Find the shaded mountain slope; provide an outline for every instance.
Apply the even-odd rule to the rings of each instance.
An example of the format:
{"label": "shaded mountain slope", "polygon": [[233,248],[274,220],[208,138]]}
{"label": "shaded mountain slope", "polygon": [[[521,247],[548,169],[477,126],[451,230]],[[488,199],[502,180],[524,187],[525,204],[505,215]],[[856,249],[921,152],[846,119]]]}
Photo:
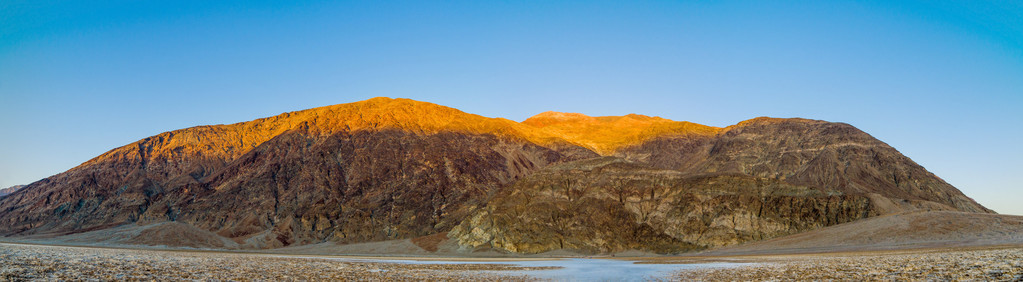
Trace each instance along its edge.
{"label": "shaded mountain slope", "polygon": [[[487,208],[479,211],[448,235],[466,246],[495,248],[516,252],[541,252],[568,246],[589,251],[612,252],[632,248],[664,253],[677,251],[664,245],[694,248],[726,246],[796,233],[873,216],[909,211],[938,210],[987,213],[991,212],[886,144],[847,124],[801,119],[756,118],[709,134],[663,134],[634,145],[621,147],[613,154],[631,162],[626,165],[618,161],[608,167],[633,167],[624,174],[604,168],[587,168],[583,161],[571,163],[574,167],[557,166],[521,180],[490,201]],[[577,120],[584,117],[573,115],[546,115],[543,124],[558,124],[551,119]],[[576,200],[568,197],[571,193],[581,193]],[[561,189],[564,196],[552,191]],[[663,169],[652,173],[651,168]]]}
{"label": "shaded mountain slope", "polygon": [[710,137],[696,136],[659,138],[619,150],[616,155],[657,167],[682,171],[689,174],[716,173],[738,173],[752,176],[777,179],[794,185],[837,190],[849,194],[871,196],[881,214],[916,209],[938,209],[977,212],[991,212],[939,178],[886,144],[847,124],[803,119],[756,118],[728,127],[718,134]]}
{"label": "shaded mountain slope", "polygon": [[[257,241],[266,241],[273,247],[323,241],[358,242],[422,236],[448,230],[468,213],[465,207],[482,203],[499,187],[536,169],[567,158],[555,151],[531,144],[517,143],[491,136],[450,133],[419,135],[397,130],[341,133],[319,141],[299,133],[282,135],[257,148],[209,179],[201,189],[186,193],[177,193],[178,198],[158,199],[150,213],[158,221],[167,213],[174,219],[214,231],[223,236],[247,240],[257,235]],[[227,210],[233,212],[212,214],[208,210]]]}
{"label": "shaded mountain slope", "polygon": [[866,196],[847,195],[835,190],[823,191],[776,180],[739,174],[714,174],[689,176],[677,171],[657,169],[612,157],[605,157],[555,165],[518,181],[492,198],[487,207],[464,221],[448,235],[464,246],[472,248],[492,248],[514,252],[537,253],[566,248],[595,253],[619,252],[630,249],[667,253],[729,245],[785,235],[860,219],[876,214]]}

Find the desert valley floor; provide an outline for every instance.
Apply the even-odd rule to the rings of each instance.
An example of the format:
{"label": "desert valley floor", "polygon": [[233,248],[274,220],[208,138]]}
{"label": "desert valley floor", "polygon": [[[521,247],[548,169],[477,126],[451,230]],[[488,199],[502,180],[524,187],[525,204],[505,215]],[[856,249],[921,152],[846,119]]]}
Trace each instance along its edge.
{"label": "desert valley floor", "polygon": [[[429,280],[494,281],[523,280],[588,281],[637,281],[656,280],[695,281],[834,280],[1023,281],[1023,217],[1018,216],[953,212],[915,212],[883,216],[768,240],[675,255],[660,255],[632,250],[608,255],[592,255],[564,250],[530,255],[496,252],[492,250],[460,251],[454,240],[443,236],[353,244],[324,243],[264,250],[230,250],[206,247],[165,247],[180,244],[177,240],[210,241],[214,238],[201,238],[187,229],[170,229],[166,225],[128,226],[61,236],[0,237],[0,281],[49,280],[162,280],[242,281],[255,280],[291,281],[328,280]],[[155,226],[168,233],[160,244],[138,244],[131,236],[135,233],[143,234]]]}
{"label": "desert valley floor", "polygon": [[[1023,245],[858,252],[844,252],[817,254],[661,257],[612,258],[607,257],[595,259],[566,258],[529,259],[441,258],[323,256],[188,250],[165,250],[43,245],[0,242],[0,281],[40,280],[93,280],[228,281],[270,280],[277,281],[312,280],[434,280],[490,281],[547,280],[671,280],[694,281],[804,280],[966,280],[1018,281],[1023,279]],[[593,265],[614,265],[617,271],[594,271]]]}

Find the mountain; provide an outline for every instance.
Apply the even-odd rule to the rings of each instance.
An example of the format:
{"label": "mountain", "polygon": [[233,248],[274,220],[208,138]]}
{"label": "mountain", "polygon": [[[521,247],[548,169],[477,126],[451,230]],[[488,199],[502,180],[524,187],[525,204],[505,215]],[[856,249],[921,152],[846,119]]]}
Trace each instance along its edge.
{"label": "mountain", "polygon": [[550,163],[596,155],[584,149],[533,136],[516,122],[468,114],[448,107],[402,99],[377,98],[361,102],[311,109],[238,124],[194,127],[160,134],[110,151],[64,173],[33,183],[22,192],[0,200],[0,232],[5,235],[64,234],[107,228],[130,223],[144,224],[171,221],[189,224],[233,240],[244,247],[265,248],[324,241],[357,242],[420,236],[448,230],[463,218],[471,204],[480,203],[501,186]]}
{"label": "mountain", "polygon": [[[641,141],[611,147],[613,158],[575,162],[554,166],[524,178],[490,200],[487,207],[480,210],[448,235],[464,246],[476,248],[492,248],[515,252],[538,253],[567,247],[593,253],[640,249],[663,253],[725,246],[787,235],[884,214],[930,210],[993,213],[888,145],[847,124],[801,119],[756,118],[723,129],[699,127],[694,131],[676,131],[644,138],[628,138]],[[569,132],[583,132],[592,125],[579,123],[579,115],[543,115],[543,126]],[[645,128],[623,133],[651,132]],[[612,116],[596,120],[615,120]]]}
{"label": "mountain", "polygon": [[467,251],[486,249],[527,253],[569,248],[593,253],[637,249],[670,253],[772,238],[874,216],[912,210],[989,211],[879,140],[848,125],[814,120],[760,118],[721,128],[645,116],[593,117],[577,114],[546,112],[520,123],[502,118],[489,118],[438,105],[405,99],[375,98],[369,100],[299,111],[237,124],[194,127],[163,133],[114,149],[65,172],[31,184],[0,201],[0,235],[18,237],[60,236],[143,226],[137,236],[127,241],[145,244],[188,244],[147,241],[149,237],[170,238],[181,232],[227,248],[271,248],[329,242],[345,244],[445,234]]}
{"label": "mountain", "polygon": [[2,197],[8,195],[17,191],[25,186],[26,185],[17,185],[6,188],[0,189],[0,197]]}

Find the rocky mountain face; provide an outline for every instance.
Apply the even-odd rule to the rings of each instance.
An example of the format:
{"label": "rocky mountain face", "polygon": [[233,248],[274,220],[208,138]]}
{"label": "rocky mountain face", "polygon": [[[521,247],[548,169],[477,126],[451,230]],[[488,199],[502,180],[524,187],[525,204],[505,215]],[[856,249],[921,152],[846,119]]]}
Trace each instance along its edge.
{"label": "rocky mountain face", "polygon": [[933,174],[900,153],[895,149],[848,124],[802,119],[755,118],[729,127],[710,137],[662,137],[616,151],[616,155],[656,167],[681,171],[690,174],[715,173],[735,173],[778,180],[795,185],[835,190],[848,194],[869,196],[881,214],[916,208],[992,213]]}
{"label": "rocky mountain face", "polygon": [[19,190],[25,186],[26,185],[17,185],[6,188],[0,189],[0,197],[2,197],[10,194]]}
{"label": "rocky mountain face", "polygon": [[447,107],[404,99],[377,98],[365,101],[311,109],[238,124],[196,127],[163,133],[107,152],[66,172],[36,182],[0,200],[0,235],[11,236],[71,234],[134,224],[143,225],[170,222],[211,232],[246,248],[269,248],[324,242],[350,243],[409,238],[445,233],[467,250],[490,249],[527,253],[571,248],[595,253],[639,249],[670,253],[770,238],[907,209],[931,209],[990,212],[891,147],[848,125],[810,120],[757,118],[725,129],[638,115],[599,117],[549,112],[522,122],[472,115]]}
{"label": "rocky mountain face", "polygon": [[[514,252],[537,253],[564,247],[593,252],[608,252],[636,249],[665,253],[677,252],[686,248],[710,248],[782,236],[883,214],[914,210],[941,210],[992,213],[956,189],[886,144],[847,124],[801,119],[756,118],[726,128],[687,134],[657,134],[643,141],[614,148],[613,158],[594,164],[590,160],[554,166],[519,181],[489,201],[487,205],[449,234],[464,246],[496,248]],[[578,128],[575,116],[568,116],[564,125],[558,125],[557,119],[544,119],[545,128],[564,128],[570,132]]]}
{"label": "rocky mountain face", "polygon": [[132,223],[143,224],[172,221],[190,224],[234,240],[244,247],[267,248],[326,241],[358,242],[423,236],[449,230],[468,213],[467,206],[483,202],[500,187],[551,163],[597,156],[590,151],[563,142],[534,139],[527,133],[520,133],[515,122],[472,115],[445,107],[408,100],[375,99],[362,102],[307,110],[244,123],[222,126],[204,126],[165,133],[113,150],[68,171],[40,181],[0,201],[0,235],[64,234],[105,228]]}
{"label": "rocky mountain face", "polygon": [[847,194],[833,190],[822,190],[789,184],[778,180],[731,173],[716,173],[701,175],[686,175],[678,171],[658,169],[613,157],[603,157],[554,165],[516,182],[496,195],[486,207],[465,221],[450,233],[461,245],[473,248],[483,246],[517,252],[536,253],[565,248],[600,253],[637,249],[663,253],[674,253],[694,249],[728,245],[778,236],[856,220],[876,214],[867,197]]}
{"label": "rocky mountain face", "polygon": [[[152,221],[171,219],[214,231],[224,237],[247,240],[260,247],[273,247],[320,242],[327,240],[345,243],[416,237],[449,230],[469,213],[468,208],[482,203],[502,186],[549,164],[571,159],[566,155],[544,147],[490,136],[447,132],[428,135],[418,135],[396,130],[341,133],[319,140],[299,132],[282,135],[255,149],[204,181],[203,185],[182,193],[167,193],[166,197],[154,199],[154,204],[141,216]],[[224,214],[210,214],[209,210],[225,210],[237,211]]]}

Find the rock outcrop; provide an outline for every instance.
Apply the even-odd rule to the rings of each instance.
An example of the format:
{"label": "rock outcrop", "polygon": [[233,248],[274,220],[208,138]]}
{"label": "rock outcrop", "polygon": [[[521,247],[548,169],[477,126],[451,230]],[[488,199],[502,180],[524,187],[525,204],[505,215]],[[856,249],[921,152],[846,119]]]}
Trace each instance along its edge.
{"label": "rock outcrop", "polygon": [[192,234],[197,238],[227,238],[223,245],[241,248],[270,248],[325,242],[351,243],[448,235],[468,251],[478,248],[530,253],[571,248],[594,253],[635,249],[672,253],[777,237],[872,216],[910,210],[941,210],[991,212],[884,143],[848,125],[814,120],[760,118],[721,128],[638,115],[603,117],[547,112],[520,123],[505,119],[484,117],[433,104],[403,99],[376,98],[365,101],[304,110],[237,124],[196,127],[162,133],[110,151],[65,172],[33,183],[0,200],[0,236],[53,236],[135,225],[153,225],[152,234]]}

